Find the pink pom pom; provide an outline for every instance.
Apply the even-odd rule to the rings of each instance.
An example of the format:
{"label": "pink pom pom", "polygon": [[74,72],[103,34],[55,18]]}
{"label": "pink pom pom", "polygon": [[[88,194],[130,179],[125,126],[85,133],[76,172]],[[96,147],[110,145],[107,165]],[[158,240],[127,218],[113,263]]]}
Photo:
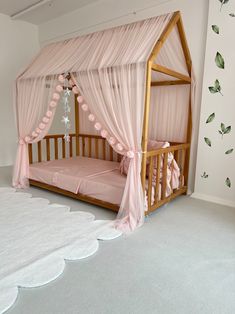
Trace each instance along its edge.
{"label": "pink pom pom", "polygon": [[61,92],[63,91],[63,87],[61,85],[57,85],[56,87],[56,91],[60,93]]}
{"label": "pink pom pom", "polygon": [[49,104],[49,106],[53,108],[57,106],[57,103],[55,101],[51,101]]}
{"label": "pink pom pom", "polygon": [[37,137],[38,135],[38,133],[34,131],[32,133],[32,137]]}
{"label": "pink pom pom", "polygon": [[45,123],[48,123],[49,121],[49,119],[47,117],[43,117],[42,121]]}
{"label": "pink pom pom", "polygon": [[131,159],[134,158],[134,152],[132,151],[128,151],[127,153],[127,157]]}
{"label": "pink pom pom", "polygon": [[60,95],[57,93],[53,93],[52,99],[55,100],[59,100],[60,99]]}
{"label": "pink pom pom", "polygon": [[29,143],[31,139],[29,136],[26,136],[24,139],[26,143]]}
{"label": "pink pom pom", "polygon": [[40,123],[39,125],[39,129],[43,130],[44,128],[45,130],[46,125],[44,123]]}
{"label": "pink pom pom", "polygon": [[81,107],[83,111],[88,111],[88,105],[87,104],[83,104]]}
{"label": "pink pom pom", "polygon": [[89,120],[89,121],[93,122],[95,120],[95,116],[93,114],[89,114],[88,118]]}
{"label": "pink pom pom", "polygon": [[116,149],[119,151],[122,151],[123,150],[123,146],[119,143],[116,145]]}
{"label": "pink pom pom", "polygon": [[97,131],[101,130],[102,127],[100,123],[98,122],[96,122],[94,126],[94,127]]}
{"label": "pink pom pom", "polygon": [[60,75],[59,76],[58,78],[59,82],[64,83],[65,79],[63,75],[62,74]]}
{"label": "pink pom pom", "polygon": [[78,86],[74,86],[72,89],[72,90],[74,94],[78,94],[79,92],[78,88],[76,87]]}
{"label": "pink pom pom", "polygon": [[108,141],[110,145],[114,145],[116,142],[115,138],[114,137],[110,137]]}
{"label": "pink pom pom", "polygon": [[77,100],[79,103],[83,102],[83,97],[82,96],[78,96],[77,99]]}
{"label": "pink pom pom", "polygon": [[37,128],[36,129],[35,131],[39,134],[42,132],[41,129]]}
{"label": "pink pom pom", "polygon": [[108,132],[107,131],[103,129],[101,132],[101,136],[104,138],[107,138],[108,134]]}
{"label": "pink pom pom", "polygon": [[51,112],[53,111],[47,111],[46,114],[47,117],[50,118],[51,118],[53,113]]}

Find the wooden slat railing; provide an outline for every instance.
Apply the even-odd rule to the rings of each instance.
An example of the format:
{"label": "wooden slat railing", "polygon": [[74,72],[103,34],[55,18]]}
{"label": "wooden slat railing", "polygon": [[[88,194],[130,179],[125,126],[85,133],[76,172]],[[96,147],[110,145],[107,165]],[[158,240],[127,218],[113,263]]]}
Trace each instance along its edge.
{"label": "wooden slat railing", "polygon": [[[121,161],[121,155],[114,152],[113,149],[105,139],[100,136],[96,135],[84,134],[80,134],[77,138],[75,132],[70,135],[70,142],[67,144],[64,139],[64,134],[46,135],[41,141],[36,144],[29,144],[29,159],[30,163],[37,162],[54,160],[71,157],[78,153],[82,156],[92,158],[114,161]],[[76,145],[79,145],[78,149]],[[37,158],[33,157],[37,156]]]}
{"label": "wooden slat railing", "polygon": [[[180,144],[169,147],[147,152],[148,170],[147,197],[148,195],[148,212],[152,211],[179,195],[185,193],[187,190],[187,186],[184,185],[184,177],[187,170],[185,166],[185,159],[186,153],[190,148],[190,144]],[[170,153],[173,155],[180,169],[180,184],[178,189],[172,191],[172,194],[166,197],[167,181],[168,157]],[[154,199],[153,196],[153,191],[154,193]],[[161,193],[159,192],[161,188]]]}

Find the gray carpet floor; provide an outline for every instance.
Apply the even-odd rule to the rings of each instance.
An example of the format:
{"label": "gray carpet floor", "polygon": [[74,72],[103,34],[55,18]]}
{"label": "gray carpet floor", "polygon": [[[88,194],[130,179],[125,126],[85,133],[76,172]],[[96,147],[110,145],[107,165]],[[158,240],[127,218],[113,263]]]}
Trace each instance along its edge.
{"label": "gray carpet floor", "polygon": [[[78,261],[67,261],[64,273],[54,281],[47,285],[30,289],[20,288],[18,299],[12,308],[5,313],[10,314],[146,314],[231,314],[235,313],[235,209],[182,196],[163,207],[146,219],[145,225],[132,234],[110,241],[100,242],[100,248],[96,254],[86,259]],[[112,212],[90,205],[35,188],[28,189],[33,195],[46,198],[53,202],[70,205],[71,210],[82,210],[94,213],[97,219],[112,219],[116,216]],[[10,186],[11,167],[0,168],[0,186]]]}

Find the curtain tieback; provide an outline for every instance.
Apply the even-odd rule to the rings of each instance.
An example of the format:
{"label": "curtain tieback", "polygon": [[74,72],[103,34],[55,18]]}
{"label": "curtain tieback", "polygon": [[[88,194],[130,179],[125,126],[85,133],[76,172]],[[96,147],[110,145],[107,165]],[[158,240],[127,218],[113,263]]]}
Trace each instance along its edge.
{"label": "curtain tieback", "polygon": [[127,157],[131,159],[135,157],[135,153],[136,154],[140,157],[142,154],[143,153],[145,152],[141,151],[129,150],[131,151],[127,151]]}
{"label": "curtain tieback", "polygon": [[18,142],[20,145],[24,145],[29,143],[30,142],[30,138],[31,137],[27,136],[24,138],[19,138]]}

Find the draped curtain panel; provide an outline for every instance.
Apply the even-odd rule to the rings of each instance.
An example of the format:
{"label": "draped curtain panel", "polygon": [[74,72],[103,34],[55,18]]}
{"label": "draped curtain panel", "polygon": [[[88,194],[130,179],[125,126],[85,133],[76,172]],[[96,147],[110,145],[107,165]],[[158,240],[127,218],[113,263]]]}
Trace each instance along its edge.
{"label": "draped curtain panel", "polygon": [[[123,149],[120,153],[125,154],[129,151],[134,152],[134,157],[131,162],[122,201],[117,219],[117,225],[122,229],[131,230],[142,224],[144,217],[144,199],[140,176],[141,166],[141,143],[144,108],[146,73],[146,64],[154,46],[173,15],[171,14],[165,15],[95,33],[51,44],[43,48],[38,55],[21,75],[16,79],[15,94],[15,105],[19,139],[19,143],[14,172],[13,181],[14,187],[27,187],[29,166],[28,153],[28,143],[36,142],[40,140],[47,134],[53,119],[56,107],[50,107],[50,101],[53,97],[58,80],[60,74],[69,72],[88,105],[91,112],[110,136],[122,145]],[[46,119],[48,111],[51,111],[50,118]],[[42,120],[47,122],[44,126],[40,124]]]}

